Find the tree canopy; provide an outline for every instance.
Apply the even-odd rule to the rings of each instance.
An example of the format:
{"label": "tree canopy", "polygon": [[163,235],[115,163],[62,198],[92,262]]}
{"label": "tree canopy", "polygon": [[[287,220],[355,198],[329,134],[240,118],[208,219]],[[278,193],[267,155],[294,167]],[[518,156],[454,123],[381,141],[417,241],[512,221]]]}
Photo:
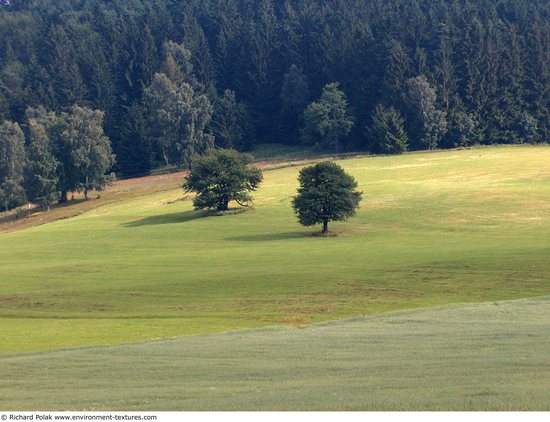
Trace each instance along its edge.
{"label": "tree canopy", "polygon": [[333,162],[326,161],[302,169],[299,174],[299,183],[298,194],[292,199],[292,205],[300,223],[305,226],[311,226],[323,223],[322,235],[328,235],[328,222],[333,221],[344,221],[355,214],[363,194],[356,190],[357,186],[356,180],[344,171],[342,167]]}
{"label": "tree canopy", "polygon": [[373,113],[371,126],[368,129],[371,140],[371,147],[374,152],[386,154],[399,154],[407,150],[408,146],[408,137],[404,128],[404,119],[400,116],[399,112],[392,107],[388,109],[380,104],[375,109]]}
{"label": "tree canopy", "polygon": [[49,208],[59,197],[58,187],[59,179],[57,172],[59,163],[53,154],[52,149],[48,135],[44,126],[33,118],[28,119],[29,133],[28,159],[25,171],[25,190],[29,201],[43,207]]}
{"label": "tree canopy", "polygon": [[202,156],[196,156],[192,163],[191,169],[185,180],[183,187],[185,191],[198,193],[193,201],[195,209],[214,209],[218,211],[228,211],[230,201],[235,201],[240,205],[244,205],[252,200],[250,193],[256,190],[263,178],[262,172],[258,169],[249,167],[252,157],[247,154],[240,153],[235,150],[227,149],[212,149]]}
{"label": "tree canopy", "polygon": [[23,186],[24,169],[26,158],[24,143],[25,142],[23,133],[18,124],[6,121],[0,125],[0,203],[5,210],[23,203],[25,199],[25,192]]}
{"label": "tree canopy", "polygon": [[[515,0],[429,0],[281,1],[247,0],[223,1],[184,0],[56,1],[43,0],[13,1],[0,4],[0,121],[8,120],[24,126],[26,108],[40,106],[58,114],[75,105],[105,112],[104,129],[118,160],[114,170],[125,176],[147,173],[152,167],[168,163],[182,165],[195,153],[210,147],[214,136],[218,145],[245,150],[257,143],[275,142],[300,144],[302,127],[325,121],[322,94],[327,84],[336,83],[347,100],[347,116],[355,122],[351,125],[329,125],[307,140],[331,151],[373,150],[368,131],[376,106],[392,107],[403,117],[410,150],[477,144],[548,142],[550,131],[550,3],[546,0],[519,1]],[[247,142],[234,142],[240,130],[233,123],[233,99],[225,95],[230,90],[239,109],[246,109]],[[212,106],[219,108],[214,119],[210,119]],[[156,95],[163,107],[151,106]]]}
{"label": "tree canopy", "polygon": [[304,112],[304,121],[302,133],[302,138],[305,143],[314,145],[326,149],[333,149],[336,153],[340,152],[342,140],[349,134],[353,126],[353,119],[348,112],[348,102],[345,94],[339,88],[338,83],[332,83],[325,86],[319,100],[308,105]]}

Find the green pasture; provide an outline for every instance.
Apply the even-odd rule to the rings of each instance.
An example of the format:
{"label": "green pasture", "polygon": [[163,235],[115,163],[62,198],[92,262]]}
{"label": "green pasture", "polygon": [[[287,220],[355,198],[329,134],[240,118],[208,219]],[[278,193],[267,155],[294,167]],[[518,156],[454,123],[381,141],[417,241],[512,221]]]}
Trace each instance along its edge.
{"label": "green pasture", "polygon": [[310,235],[319,228],[300,227],[289,205],[297,187],[298,165],[264,172],[265,181],[255,196],[254,209],[235,215],[208,218],[192,210],[191,200],[179,189],[130,198],[89,211],[79,216],[0,236],[0,353],[32,352],[66,348],[120,344],[139,341],[282,325],[293,326],[409,308],[430,307],[454,303],[495,301],[549,295],[550,286],[550,147],[501,147],[414,154],[393,157],[360,157],[343,160],[339,163],[358,180],[364,199],[356,218],[329,226],[336,236],[323,238]]}
{"label": "green pasture", "polygon": [[0,408],[6,410],[312,410],[550,410],[550,297],[514,301],[451,305],[435,308],[400,311],[296,328],[275,327],[241,332],[189,337],[130,345],[0,356]]}

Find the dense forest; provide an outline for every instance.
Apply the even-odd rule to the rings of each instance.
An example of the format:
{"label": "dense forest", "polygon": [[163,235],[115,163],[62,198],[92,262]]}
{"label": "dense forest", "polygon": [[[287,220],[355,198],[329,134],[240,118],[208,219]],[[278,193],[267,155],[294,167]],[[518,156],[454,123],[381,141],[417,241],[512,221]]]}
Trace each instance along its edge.
{"label": "dense forest", "polygon": [[52,116],[64,116],[65,125],[75,113],[93,113],[113,147],[104,146],[104,165],[110,164],[116,154],[115,171],[123,176],[141,175],[162,164],[187,165],[192,156],[214,145],[246,150],[259,143],[309,144],[331,152],[358,150],[386,153],[484,144],[548,142],[550,129],[550,2],[544,0],[104,0],[0,0],[0,121],[8,132],[21,129],[28,150],[33,123],[48,134],[61,133]]}

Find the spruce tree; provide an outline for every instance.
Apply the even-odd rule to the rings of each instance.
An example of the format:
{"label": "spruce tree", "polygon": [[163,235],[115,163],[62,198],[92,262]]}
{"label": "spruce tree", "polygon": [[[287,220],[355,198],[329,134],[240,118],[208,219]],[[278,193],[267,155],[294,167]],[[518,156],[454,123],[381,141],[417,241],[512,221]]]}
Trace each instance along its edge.
{"label": "spruce tree", "polygon": [[397,110],[392,107],[386,109],[383,105],[379,104],[375,109],[372,116],[372,122],[368,130],[369,136],[371,140],[371,147],[374,152],[385,154],[400,154],[407,150],[408,142],[408,137],[404,128],[404,121]]}
{"label": "spruce tree", "polygon": [[280,115],[280,122],[281,137],[280,142],[285,143],[295,143],[299,137],[299,130],[303,119],[304,111],[307,106],[310,94],[307,78],[299,68],[293,64],[284,76],[280,96],[282,104]]}
{"label": "spruce tree", "polygon": [[225,90],[223,96],[218,98],[214,105],[214,110],[210,124],[211,131],[214,136],[216,145],[220,147],[230,149],[245,150],[250,147],[252,139],[248,129],[250,119],[247,108],[241,103],[237,103],[234,91],[229,90]]}

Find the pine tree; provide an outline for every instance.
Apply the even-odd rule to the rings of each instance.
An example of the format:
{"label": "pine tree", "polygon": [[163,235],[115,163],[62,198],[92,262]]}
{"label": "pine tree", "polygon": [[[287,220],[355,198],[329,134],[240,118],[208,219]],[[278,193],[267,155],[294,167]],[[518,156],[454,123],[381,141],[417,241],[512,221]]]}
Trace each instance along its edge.
{"label": "pine tree", "polygon": [[386,154],[400,154],[407,150],[408,142],[408,137],[404,128],[404,121],[397,110],[392,107],[386,109],[383,105],[379,104],[375,109],[372,116],[372,122],[368,130],[371,141],[371,147],[374,152]]}
{"label": "pine tree", "polygon": [[218,98],[214,106],[214,110],[210,124],[211,131],[214,136],[216,145],[220,147],[230,149],[245,150],[250,147],[251,143],[250,134],[248,128],[250,118],[246,106],[236,101],[235,92],[226,89],[223,96]]}
{"label": "pine tree", "polygon": [[120,150],[117,161],[125,177],[148,175],[153,165],[152,158],[152,147],[149,135],[149,130],[145,108],[140,103],[133,103],[125,112],[122,120]]}
{"label": "pine tree", "polygon": [[383,85],[381,95],[386,103],[398,106],[405,92],[405,84],[407,75],[411,65],[411,60],[402,43],[392,38],[387,44],[386,48],[388,52],[386,59]]}
{"label": "pine tree", "polygon": [[281,139],[279,140],[283,143],[295,143],[299,136],[299,129],[302,124],[303,114],[309,100],[310,95],[307,78],[301,70],[297,66],[293,64],[284,76],[280,95],[282,104],[280,115]]}

